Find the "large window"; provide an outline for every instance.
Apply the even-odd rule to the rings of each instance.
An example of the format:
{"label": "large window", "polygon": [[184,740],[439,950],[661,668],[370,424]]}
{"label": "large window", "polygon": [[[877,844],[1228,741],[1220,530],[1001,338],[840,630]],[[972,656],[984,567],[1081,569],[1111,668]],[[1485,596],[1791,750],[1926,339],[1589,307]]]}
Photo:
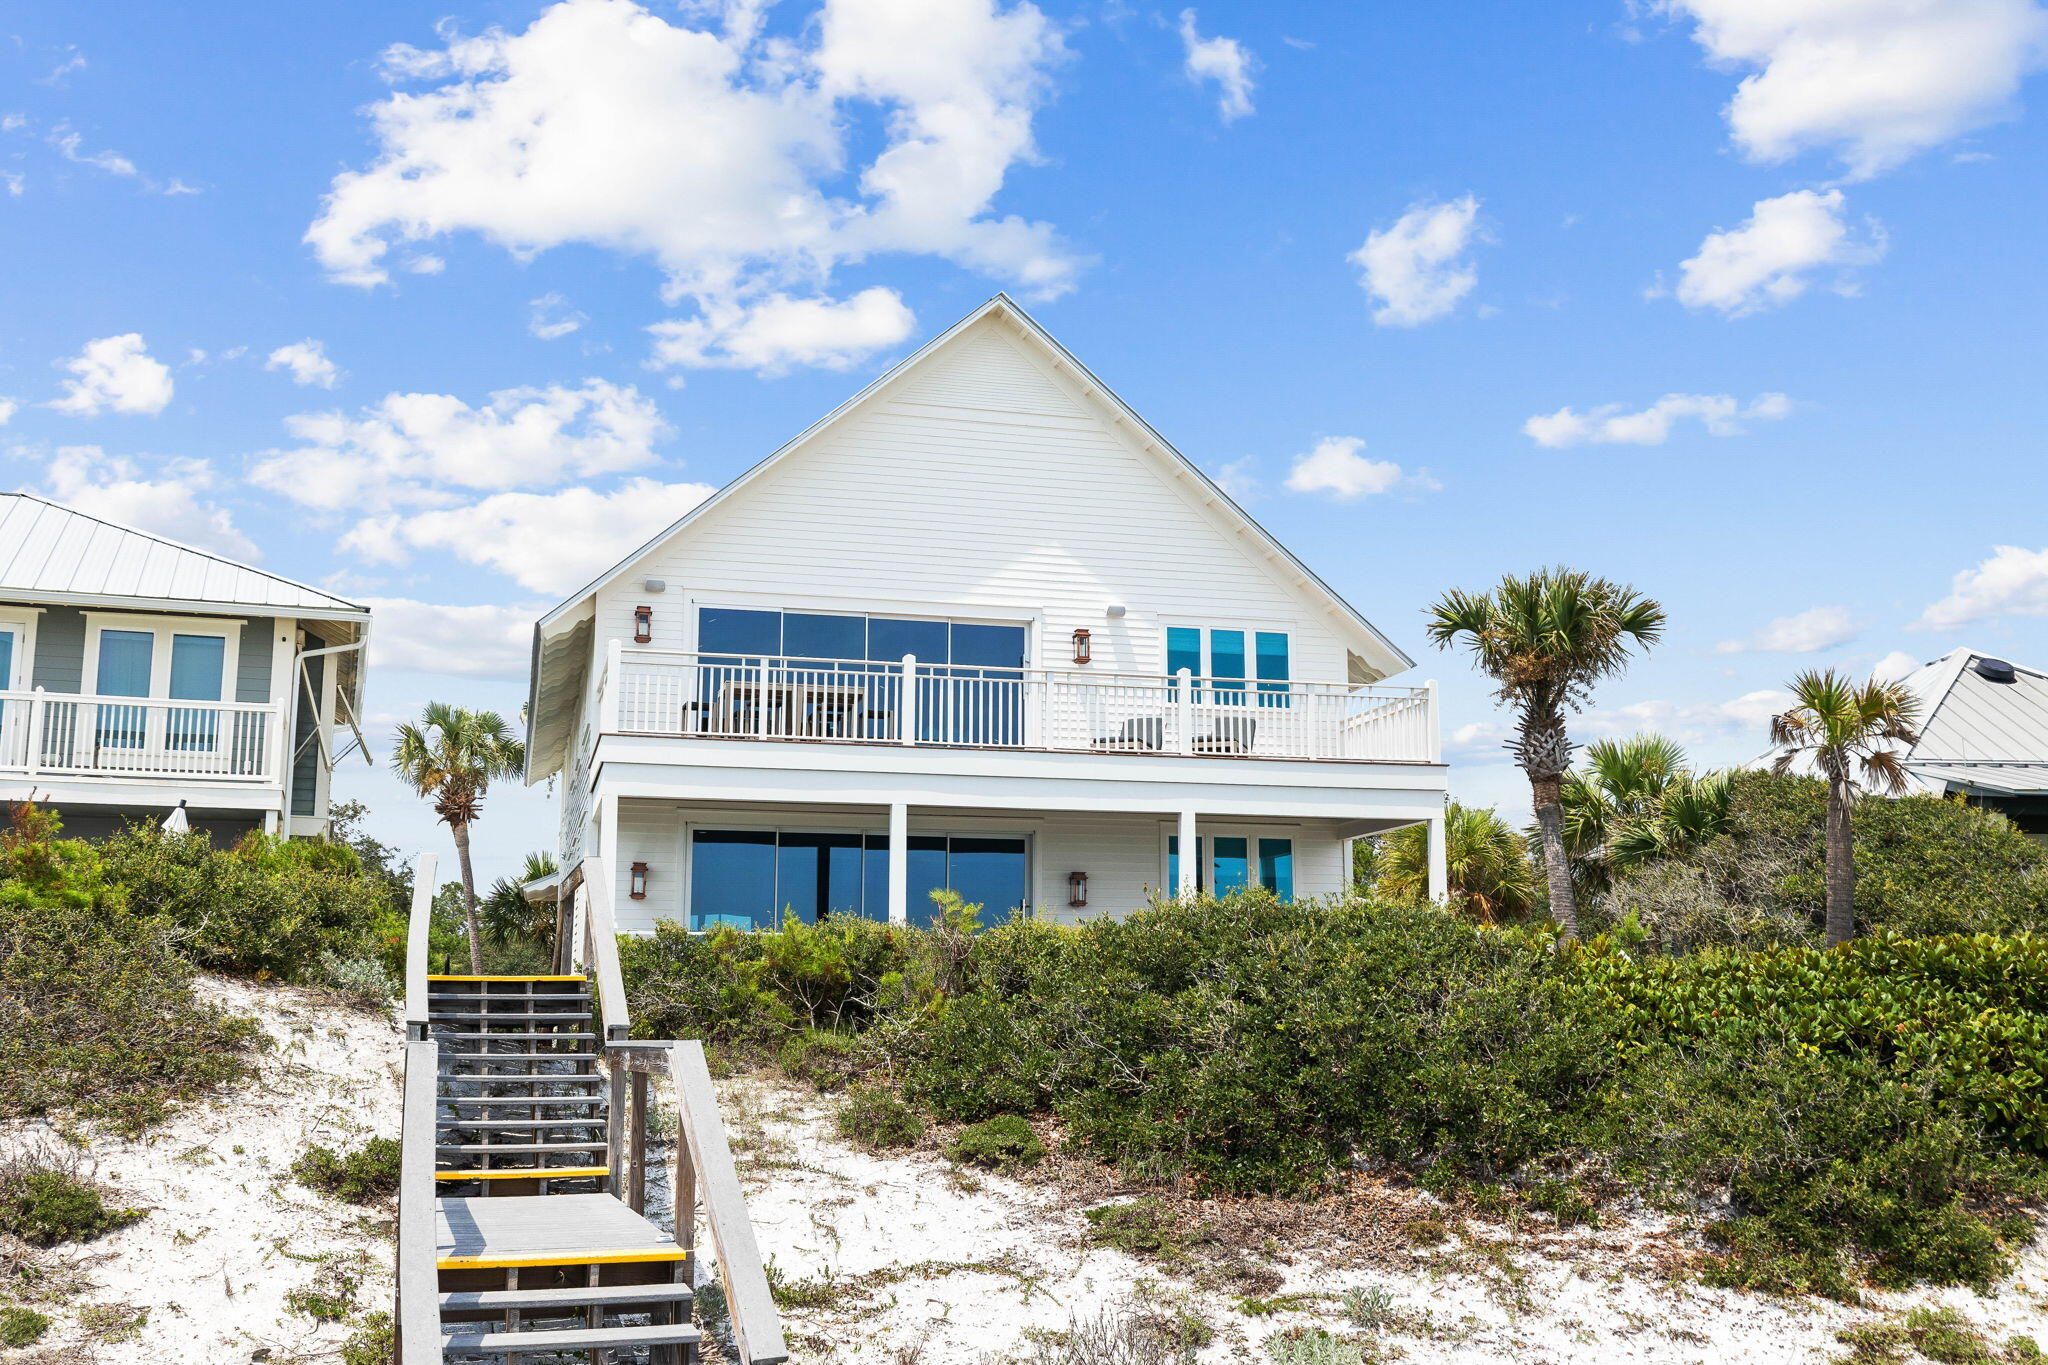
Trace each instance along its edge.
{"label": "large window", "polygon": [[1244,704],[1248,681],[1258,692],[1258,705],[1283,707],[1289,704],[1287,693],[1290,674],[1289,637],[1285,632],[1247,631],[1240,629],[1170,626],[1166,632],[1166,673],[1175,680],[1183,668],[1197,679],[1211,679],[1200,700],[1228,704]]}
{"label": "large window", "polygon": [[[1291,900],[1294,892],[1292,839],[1234,836],[1204,836],[1197,838],[1197,887],[1200,892],[1224,895],[1256,884],[1276,893],[1282,900]],[[1168,835],[1167,891],[1177,893],[1180,876],[1180,842],[1177,835]]]}
{"label": "large window", "polygon": [[[103,696],[218,702],[226,700],[235,652],[233,628],[208,628],[194,622],[113,617],[91,629],[92,691]],[[176,751],[211,751],[219,745],[220,714],[212,709],[176,708],[158,712],[142,706],[99,705],[94,732],[100,749],[164,748]]]}
{"label": "large window", "polygon": [[[792,916],[809,924],[838,914],[888,919],[889,853],[887,836],[874,834],[696,830],[691,839],[690,924],[699,931],[716,927],[771,928]],[[949,887],[967,901],[981,904],[990,920],[1028,904],[1026,841],[1020,838],[918,835],[908,838],[908,913],[912,925],[930,925],[937,915],[929,892]]]}
{"label": "large window", "polygon": [[[1024,625],[706,606],[698,611],[698,650],[705,663],[696,704],[709,730],[832,738],[895,739],[908,724],[921,742],[1012,745],[1023,743],[1023,678],[1029,629]],[[906,695],[897,666],[906,655],[918,659],[920,678],[913,715],[902,715]]]}

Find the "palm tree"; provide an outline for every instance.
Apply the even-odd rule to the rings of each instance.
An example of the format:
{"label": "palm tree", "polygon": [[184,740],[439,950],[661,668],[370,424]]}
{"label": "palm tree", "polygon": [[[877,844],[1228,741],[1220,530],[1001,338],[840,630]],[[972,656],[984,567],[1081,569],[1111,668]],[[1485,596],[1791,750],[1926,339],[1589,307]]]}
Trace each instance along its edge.
{"label": "palm tree", "polygon": [[[1533,876],[1524,838],[1489,808],[1466,807],[1454,802],[1447,806],[1445,817],[1446,856],[1450,905],[1479,922],[1489,924],[1526,915],[1535,902]],[[1407,826],[1378,839],[1370,857],[1370,889],[1395,900],[1421,901],[1427,895],[1428,851],[1427,826]]]}
{"label": "palm tree", "polygon": [[1640,734],[1626,738],[1599,740],[1585,747],[1582,764],[1564,777],[1560,790],[1565,847],[1572,866],[1574,891],[1581,897],[1606,890],[1617,871],[1700,844],[1725,829],[1732,783],[1728,773],[1693,774],[1681,745],[1661,735]]}
{"label": "palm tree", "polygon": [[482,937],[498,947],[517,942],[528,942],[544,946],[552,946],[556,922],[555,902],[531,902],[525,896],[524,885],[557,872],[558,868],[553,856],[546,852],[530,852],[526,856],[519,876],[497,879],[478,907]]}
{"label": "palm tree", "polygon": [[1770,742],[1780,749],[1773,771],[1782,775],[1805,755],[1828,784],[1825,841],[1825,942],[1829,948],[1848,941],[1854,935],[1854,869],[1851,809],[1860,778],[1895,796],[1906,789],[1907,777],[1897,746],[1910,746],[1918,740],[1913,726],[1921,709],[1917,697],[1895,683],[1856,680],[1833,669],[1800,673],[1790,684],[1796,706],[1771,720]]}
{"label": "palm tree", "polygon": [[420,796],[431,799],[437,816],[450,827],[458,853],[472,971],[482,974],[482,953],[468,827],[478,818],[482,800],[492,780],[517,776],[524,768],[524,747],[506,721],[494,711],[475,711],[431,701],[424,709],[420,724],[400,724],[393,754],[393,768]]}
{"label": "palm tree", "polygon": [[1539,830],[1551,910],[1567,938],[1578,937],[1576,908],[1563,832],[1561,788],[1573,756],[1565,715],[1584,706],[1596,681],[1622,672],[1633,648],[1652,646],[1660,637],[1667,618],[1662,607],[1633,588],[1557,567],[1521,577],[1508,575],[1489,593],[1477,595],[1454,589],[1430,608],[1427,635],[1441,648],[1464,638],[1479,668],[1497,683],[1496,698],[1518,711],[1516,733],[1507,746],[1529,778]]}

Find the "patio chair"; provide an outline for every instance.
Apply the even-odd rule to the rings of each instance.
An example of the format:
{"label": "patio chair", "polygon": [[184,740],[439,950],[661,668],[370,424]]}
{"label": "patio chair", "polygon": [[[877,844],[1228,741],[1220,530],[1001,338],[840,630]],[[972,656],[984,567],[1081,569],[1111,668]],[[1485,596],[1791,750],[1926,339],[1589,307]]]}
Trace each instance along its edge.
{"label": "patio chair", "polygon": [[1115,734],[1095,737],[1091,747],[1098,749],[1141,751],[1158,751],[1164,747],[1164,718],[1159,716],[1127,718]]}
{"label": "patio chair", "polygon": [[1215,754],[1246,754],[1253,750],[1257,723],[1255,718],[1248,716],[1217,717],[1211,722],[1208,731],[1195,736],[1192,746],[1195,752]]}

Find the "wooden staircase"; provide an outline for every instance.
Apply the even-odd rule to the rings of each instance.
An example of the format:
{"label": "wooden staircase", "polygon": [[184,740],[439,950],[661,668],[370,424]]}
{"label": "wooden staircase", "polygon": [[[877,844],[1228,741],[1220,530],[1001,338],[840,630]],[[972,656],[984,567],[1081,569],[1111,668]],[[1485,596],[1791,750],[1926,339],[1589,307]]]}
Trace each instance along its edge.
{"label": "wooden staircase", "polygon": [[[539,976],[426,975],[425,924],[435,861],[428,856],[416,872],[413,940],[409,944],[407,1065],[395,1365],[507,1362],[524,1365],[588,1359],[591,1365],[694,1365],[703,1333],[692,1317],[703,1273],[696,1254],[698,1222],[708,1226],[729,1313],[729,1350],[744,1365],[775,1365],[787,1356],[700,1047],[695,1041],[631,1042],[608,907],[589,890],[603,878],[587,866],[575,906],[560,917],[558,972]],[[673,1233],[646,1218],[650,1087],[669,1079],[679,1131],[672,1145]],[[591,970],[570,970],[579,955]]]}

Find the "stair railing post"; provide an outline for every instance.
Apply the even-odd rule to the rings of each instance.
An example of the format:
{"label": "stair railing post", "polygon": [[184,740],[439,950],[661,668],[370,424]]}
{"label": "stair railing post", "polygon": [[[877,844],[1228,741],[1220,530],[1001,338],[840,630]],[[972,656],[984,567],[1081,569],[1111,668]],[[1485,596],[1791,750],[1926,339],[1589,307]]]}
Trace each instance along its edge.
{"label": "stair railing post", "polygon": [[632,1119],[629,1135],[629,1167],[628,1202],[634,1213],[644,1213],[646,1201],[646,1156],[649,1120],[648,1106],[649,1086],[647,1073],[635,1068],[630,1073],[630,1111]]}

